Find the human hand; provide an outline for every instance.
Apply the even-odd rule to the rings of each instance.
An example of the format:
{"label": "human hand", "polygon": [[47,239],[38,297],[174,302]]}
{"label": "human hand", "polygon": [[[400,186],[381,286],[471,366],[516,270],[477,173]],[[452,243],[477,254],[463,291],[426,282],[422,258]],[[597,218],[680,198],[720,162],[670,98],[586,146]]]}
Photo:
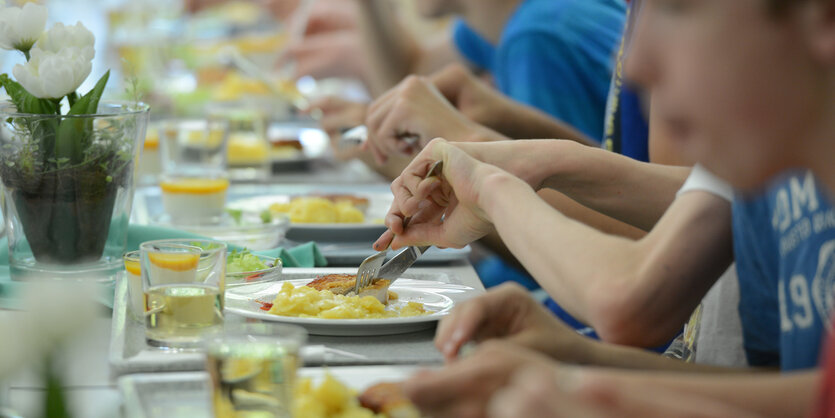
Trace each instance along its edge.
{"label": "human hand", "polygon": [[345,129],[361,125],[364,123],[367,105],[363,103],[349,101],[332,96],[328,96],[311,102],[309,111],[313,109],[317,109],[321,112],[322,116],[319,121],[321,127],[329,136],[332,150],[336,158],[342,160],[347,160],[358,157],[361,153],[358,147],[345,148],[340,142],[342,138],[342,134]]}
{"label": "human hand", "polygon": [[532,418],[573,418],[624,417],[647,418],[722,418],[741,417],[751,418],[756,415],[705,397],[665,388],[651,387],[612,380],[605,376],[605,372],[595,372],[578,368],[558,370],[526,366],[514,372],[507,385],[496,391],[487,408],[489,418],[527,417]]}
{"label": "human hand", "polygon": [[474,122],[502,132],[501,123],[509,111],[515,107],[512,100],[481,79],[465,66],[459,63],[454,63],[429,76],[429,80],[446,99],[465,116]]}
{"label": "human hand", "polygon": [[[481,205],[482,193],[488,189],[482,186],[494,176],[510,176],[498,168],[479,162],[457,148],[454,144],[440,138],[433,141],[419,154],[391,184],[394,200],[385,219],[388,229],[374,244],[375,249],[382,250],[390,246],[395,249],[408,245],[431,245],[460,248],[485,235],[492,229],[492,225]],[[438,160],[443,161],[443,172],[441,176],[425,178],[431,165]],[[408,229],[403,228],[403,219],[411,217]]]}
{"label": "human hand", "polygon": [[358,13],[354,2],[339,0],[320,0],[313,3],[308,14],[297,11],[288,17],[291,34],[301,34],[300,38],[291,40],[286,51],[279,59],[277,66],[282,67],[293,61],[294,65],[294,76],[299,77],[310,75],[315,78],[344,77],[361,79],[365,77],[365,50],[362,46],[362,37],[357,27]]}
{"label": "human hand", "polygon": [[516,369],[526,366],[535,367],[541,369],[554,370],[556,363],[539,354],[505,342],[491,341],[480,345],[471,355],[456,362],[448,364],[440,370],[421,372],[404,382],[403,388],[405,393],[425,415],[438,418],[449,417],[464,418],[485,416],[488,402],[496,390],[507,384]]}
{"label": "human hand", "polygon": [[530,296],[529,292],[517,284],[508,283],[489,290],[485,294],[457,305],[450,314],[441,320],[435,335],[435,345],[448,362],[456,359],[462,346],[469,342],[481,342],[493,339],[502,339],[527,348],[541,352],[563,361],[576,361],[591,342],[558,319]]}
{"label": "human hand", "polygon": [[[369,132],[369,139],[363,147],[372,152],[377,162],[382,165],[391,154],[400,153],[409,155],[422,148],[431,138],[442,137],[452,141],[463,141],[472,140],[478,130],[477,126],[454,108],[426,78],[415,76],[410,76],[369,105],[366,122]],[[412,144],[401,139],[408,136],[417,138],[417,143]]]}

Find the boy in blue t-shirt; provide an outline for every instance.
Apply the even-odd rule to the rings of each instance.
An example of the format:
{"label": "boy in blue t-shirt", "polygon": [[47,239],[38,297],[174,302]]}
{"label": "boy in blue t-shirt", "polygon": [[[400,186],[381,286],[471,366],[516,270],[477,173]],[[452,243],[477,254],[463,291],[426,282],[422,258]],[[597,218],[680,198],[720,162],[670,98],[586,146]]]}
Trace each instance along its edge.
{"label": "boy in blue t-shirt", "polygon": [[750,364],[754,366],[779,366],[782,371],[817,367],[825,330],[831,323],[835,285],[835,211],[811,172],[799,172],[774,182],[765,193],[752,198],[737,198],[733,205],[734,247],[739,277],[741,297],[739,309],[743,327],[745,350]]}
{"label": "boy in blue t-shirt", "polygon": [[490,73],[500,91],[514,100],[533,106],[573,126],[598,142],[603,139],[602,124],[612,70],[612,56],[621,35],[626,5],[616,0],[523,0],[506,23],[497,44],[493,45],[476,32],[463,20],[458,20],[453,29],[453,41],[458,51],[474,66]]}

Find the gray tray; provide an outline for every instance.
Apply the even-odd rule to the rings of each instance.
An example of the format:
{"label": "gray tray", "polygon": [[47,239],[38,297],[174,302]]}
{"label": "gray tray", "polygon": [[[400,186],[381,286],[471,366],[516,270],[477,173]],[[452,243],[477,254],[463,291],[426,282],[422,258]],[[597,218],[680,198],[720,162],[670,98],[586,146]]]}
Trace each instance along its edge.
{"label": "gray tray", "polygon": [[[440,364],[444,360],[433,344],[434,327],[422,331],[396,335],[386,335],[360,338],[310,335],[307,346],[302,354],[306,365],[411,364]],[[121,276],[117,280],[114,299],[109,360],[112,375],[117,376],[132,373],[197,371],[205,368],[205,355],[200,352],[167,352],[147,345],[144,332],[144,324],[132,318],[127,311],[127,288],[125,279]],[[404,278],[431,280],[460,285],[473,286],[474,278],[461,276],[472,272],[471,266],[415,268],[404,274]],[[281,279],[289,280],[315,277],[324,274],[356,272],[356,269],[340,269],[284,268]],[[237,315],[227,314],[226,321],[242,321]]]}
{"label": "gray tray", "polygon": [[[187,372],[179,373],[135,374],[119,378],[118,385],[124,401],[125,418],[209,418],[213,416],[210,398],[211,384],[208,372]],[[326,372],[358,392],[374,384],[385,381],[400,381],[406,379],[419,369],[415,366],[362,366],[364,367],[304,368],[299,370],[299,376],[312,378],[317,384]]]}

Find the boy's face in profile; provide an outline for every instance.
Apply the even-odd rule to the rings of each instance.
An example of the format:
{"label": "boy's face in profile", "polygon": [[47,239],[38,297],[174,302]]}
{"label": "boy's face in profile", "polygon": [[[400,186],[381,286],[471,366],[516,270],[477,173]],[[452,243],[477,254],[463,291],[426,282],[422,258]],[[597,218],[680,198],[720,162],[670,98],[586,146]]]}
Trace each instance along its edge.
{"label": "boy's face in profile", "polygon": [[806,145],[825,134],[823,129],[832,97],[825,87],[827,77],[832,80],[832,70],[814,58],[803,14],[809,1],[782,16],[771,14],[766,7],[766,0],[643,0],[626,65],[627,75],[653,91],[653,111],[667,125],[684,152],[736,186],[749,189],[759,186],[772,175],[790,166],[801,164],[800,156]]}

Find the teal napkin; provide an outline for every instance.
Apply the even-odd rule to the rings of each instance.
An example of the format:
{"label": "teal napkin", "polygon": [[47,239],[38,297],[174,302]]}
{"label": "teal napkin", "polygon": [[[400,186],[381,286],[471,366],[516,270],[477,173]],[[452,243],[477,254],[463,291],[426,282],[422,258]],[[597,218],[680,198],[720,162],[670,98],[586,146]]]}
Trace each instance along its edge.
{"label": "teal napkin", "polygon": [[[252,251],[257,254],[281,259],[284,267],[322,267],[327,266],[327,262],[315,242],[309,242],[289,249],[279,247],[271,250]],[[179,238],[192,239],[205,239],[207,237],[175,229],[151,226],[131,225],[128,230],[127,245],[126,251],[138,250],[142,242],[161,239],[175,239]],[[10,278],[7,237],[0,239],[0,307],[14,307],[16,300],[15,294],[23,282],[13,282]],[[102,303],[112,308],[113,287],[112,283],[103,287],[100,297]],[[244,247],[228,244],[228,250],[242,250]]]}

